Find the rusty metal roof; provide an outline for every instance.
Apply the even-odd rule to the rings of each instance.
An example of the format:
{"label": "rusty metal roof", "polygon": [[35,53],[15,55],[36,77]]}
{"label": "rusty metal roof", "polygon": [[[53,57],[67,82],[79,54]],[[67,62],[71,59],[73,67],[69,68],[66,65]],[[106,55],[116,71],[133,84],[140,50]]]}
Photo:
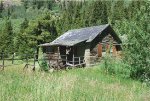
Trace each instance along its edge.
{"label": "rusty metal roof", "polygon": [[109,26],[111,25],[108,24],[104,24],[106,25],[95,26],[89,27],[78,29],[70,30],[66,32],[62,35],[53,41],[53,42],[40,45],[41,46],[53,46],[57,45],[66,46],[72,46],[79,43],[84,41],[87,42],[91,42],[96,36],[100,34]]}

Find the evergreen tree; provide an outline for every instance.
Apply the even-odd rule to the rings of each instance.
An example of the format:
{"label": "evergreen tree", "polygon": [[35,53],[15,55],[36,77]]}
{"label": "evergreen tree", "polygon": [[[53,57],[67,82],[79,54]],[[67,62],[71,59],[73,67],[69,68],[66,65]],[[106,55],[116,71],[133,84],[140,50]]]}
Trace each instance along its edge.
{"label": "evergreen tree", "polygon": [[20,54],[24,54],[30,52],[28,51],[30,47],[28,46],[27,35],[25,32],[26,28],[28,27],[29,21],[25,18],[23,22],[20,27],[20,31],[17,35],[17,41],[15,45],[16,50],[17,48],[16,52],[17,50]]}
{"label": "evergreen tree", "polygon": [[28,7],[28,0],[22,0],[20,1],[24,4],[23,5],[25,8],[26,10]]}
{"label": "evergreen tree", "polygon": [[108,9],[106,2],[107,1],[103,2],[103,9],[101,17],[101,23],[103,24],[107,24],[108,22],[108,16],[107,7]]}
{"label": "evergreen tree", "polygon": [[103,10],[102,7],[103,9],[102,1],[95,1],[94,3],[93,1],[93,5],[92,9],[93,7],[92,14],[93,12],[91,22],[92,25],[97,25],[98,22],[100,24],[102,19],[101,18]]}
{"label": "evergreen tree", "polygon": [[21,31],[26,29],[28,26],[29,21],[27,19],[26,17],[21,25],[20,30],[21,28]]}
{"label": "evergreen tree", "polygon": [[44,1],[37,1],[37,8],[39,9],[44,6]]}
{"label": "evergreen tree", "polygon": [[21,25],[21,28],[19,36],[18,34],[19,38],[18,36],[19,42],[18,40],[19,48],[19,52],[24,54],[25,53],[34,53],[34,52],[36,48],[37,53],[39,52],[39,48],[38,45],[46,42],[50,42],[56,38],[57,34],[57,32],[54,20],[52,20],[52,17],[50,15],[46,14],[45,16],[29,22],[28,21],[26,18],[24,21]]}
{"label": "evergreen tree", "polygon": [[10,53],[14,51],[14,46],[13,37],[14,35],[11,23],[12,22],[8,19],[6,19],[5,24],[3,31],[1,35],[0,46],[0,50],[2,50],[7,53]]}
{"label": "evergreen tree", "polygon": [[2,17],[2,13],[4,9],[3,1],[0,1],[0,19]]}

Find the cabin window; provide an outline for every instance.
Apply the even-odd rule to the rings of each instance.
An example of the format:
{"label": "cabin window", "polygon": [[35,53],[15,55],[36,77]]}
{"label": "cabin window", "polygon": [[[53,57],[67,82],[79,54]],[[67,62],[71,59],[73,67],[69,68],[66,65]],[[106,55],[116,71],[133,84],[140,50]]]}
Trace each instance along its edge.
{"label": "cabin window", "polygon": [[51,49],[49,48],[51,47],[46,47],[46,53],[49,53]]}
{"label": "cabin window", "polygon": [[46,53],[57,53],[58,51],[58,47],[52,47],[48,46],[50,47],[43,47],[43,52]]}

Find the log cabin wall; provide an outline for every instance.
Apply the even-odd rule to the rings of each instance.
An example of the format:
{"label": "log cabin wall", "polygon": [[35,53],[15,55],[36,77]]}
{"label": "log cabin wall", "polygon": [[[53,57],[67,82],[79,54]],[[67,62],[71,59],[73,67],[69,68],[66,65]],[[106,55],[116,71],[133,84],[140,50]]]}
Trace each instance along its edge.
{"label": "log cabin wall", "polygon": [[66,55],[66,46],[60,46],[59,49],[60,54],[62,61],[65,66],[67,58]]}
{"label": "log cabin wall", "polygon": [[[113,38],[110,34],[105,34],[106,36],[103,35],[94,39],[91,44],[93,45],[91,46],[92,48],[90,52],[91,52],[91,56],[96,56],[97,55],[99,57],[105,56],[105,54],[109,54],[113,56],[117,56],[118,51],[120,48],[121,47],[113,44],[115,42],[116,43]],[[94,48],[92,47],[95,46]]]}

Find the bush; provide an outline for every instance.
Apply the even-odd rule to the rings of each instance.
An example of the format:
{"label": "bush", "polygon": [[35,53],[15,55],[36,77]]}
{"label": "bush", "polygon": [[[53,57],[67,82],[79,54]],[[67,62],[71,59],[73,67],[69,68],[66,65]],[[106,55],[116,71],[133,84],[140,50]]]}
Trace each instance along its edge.
{"label": "bush", "polygon": [[48,72],[49,68],[49,67],[46,60],[42,59],[41,63],[40,64],[40,70]]}
{"label": "bush", "polygon": [[130,76],[130,72],[131,74],[129,66],[127,64],[123,63],[121,59],[117,59],[116,57],[116,59],[112,57],[108,56],[106,56],[105,58],[104,56],[103,65],[103,69],[104,69],[108,72],[106,73],[113,74],[120,76],[124,78],[129,78]]}
{"label": "bush", "polygon": [[115,26],[117,33],[124,34],[128,35],[127,36],[125,43],[124,41],[123,43],[125,47],[123,47],[124,54],[125,58],[123,59],[125,64],[128,64],[130,69],[128,70],[131,70],[131,74],[130,76],[135,79],[137,79],[143,81],[150,81],[150,61],[150,36],[149,31],[150,33],[149,15],[148,12],[150,11],[149,4],[150,6],[150,2],[144,1],[143,0],[143,4],[138,7],[138,9],[135,9],[134,16],[131,17],[131,19],[124,19],[120,21],[116,21],[115,24]]}

